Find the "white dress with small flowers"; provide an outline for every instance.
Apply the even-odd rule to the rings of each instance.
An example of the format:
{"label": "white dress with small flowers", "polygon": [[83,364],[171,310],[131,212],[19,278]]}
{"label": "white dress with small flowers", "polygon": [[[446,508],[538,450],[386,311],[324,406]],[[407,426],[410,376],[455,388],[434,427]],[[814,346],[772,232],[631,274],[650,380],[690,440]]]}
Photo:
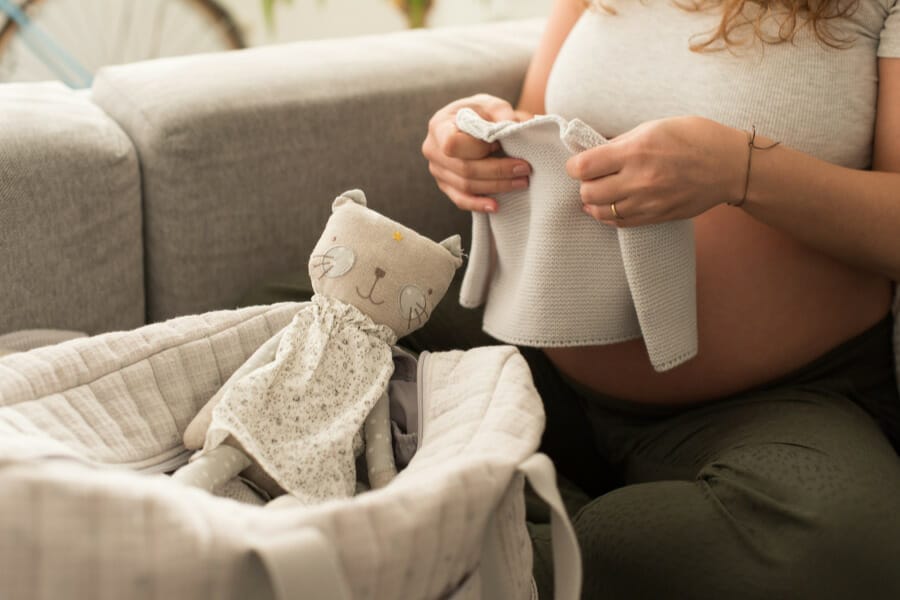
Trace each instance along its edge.
{"label": "white dress with small flowers", "polygon": [[251,457],[286,491],[306,504],[352,496],[356,488],[355,456],[361,449],[360,430],[372,409],[385,392],[394,369],[391,348],[397,337],[389,327],[377,324],[355,307],[333,298],[318,295],[294,317],[280,341],[274,361],[250,373],[236,383],[215,407],[202,452],[210,452],[232,435]]}

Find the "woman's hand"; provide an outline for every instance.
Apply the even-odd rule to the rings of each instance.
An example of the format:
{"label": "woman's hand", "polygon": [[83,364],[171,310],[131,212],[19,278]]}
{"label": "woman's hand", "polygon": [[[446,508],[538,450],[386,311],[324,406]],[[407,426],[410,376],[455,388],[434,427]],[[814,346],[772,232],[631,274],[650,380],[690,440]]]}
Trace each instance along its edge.
{"label": "woman's hand", "polygon": [[581,195],[585,212],[603,223],[619,226],[636,226],[692,218],[723,202],[737,202],[743,197],[747,163],[747,133],[704,118],[691,116],[670,118],[647,122],[613,139],[607,144],[590,149],[570,158],[566,166],[568,174],[581,182]]}
{"label": "woman's hand", "polygon": [[439,188],[462,210],[496,212],[497,202],[491,195],[526,188],[531,170],[529,163],[518,159],[489,157],[500,148],[498,143],[488,144],[458,130],[455,120],[457,112],[463,108],[471,108],[483,118],[492,121],[512,120],[517,121],[526,120],[532,116],[516,110],[506,101],[486,94],[482,94],[455,101],[439,110],[430,120],[428,134],[422,146],[422,152],[429,163],[429,170],[434,177]]}

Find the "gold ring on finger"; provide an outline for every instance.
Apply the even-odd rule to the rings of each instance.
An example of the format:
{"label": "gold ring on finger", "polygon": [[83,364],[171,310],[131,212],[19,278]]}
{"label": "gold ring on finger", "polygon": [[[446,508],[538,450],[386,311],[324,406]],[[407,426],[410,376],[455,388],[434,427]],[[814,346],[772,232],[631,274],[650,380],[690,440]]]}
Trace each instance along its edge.
{"label": "gold ring on finger", "polygon": [[611,212],[615,219],[620,220],[624,218],[618,213],[618,212],[616,208],[616,202],[612,202],[610,205]]}

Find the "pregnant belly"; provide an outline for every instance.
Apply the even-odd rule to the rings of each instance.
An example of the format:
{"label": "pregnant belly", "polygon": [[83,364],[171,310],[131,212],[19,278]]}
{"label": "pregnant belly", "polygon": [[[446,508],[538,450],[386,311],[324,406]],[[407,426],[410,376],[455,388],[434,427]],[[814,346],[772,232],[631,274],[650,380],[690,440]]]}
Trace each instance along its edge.
{"label": "pregnant belly", "polygon": [[544,349],[546,354],[563,374],[598,392],[629,400],[651,403],[692,403],[732,394],[789,373],[878,322],[889,310],[893,288],[886,278],[845,265],[793,240],[731,207],[721,206],[695,219],[699,356],[668,372],[656,373],[650,365],[642,340],[604,346]]}

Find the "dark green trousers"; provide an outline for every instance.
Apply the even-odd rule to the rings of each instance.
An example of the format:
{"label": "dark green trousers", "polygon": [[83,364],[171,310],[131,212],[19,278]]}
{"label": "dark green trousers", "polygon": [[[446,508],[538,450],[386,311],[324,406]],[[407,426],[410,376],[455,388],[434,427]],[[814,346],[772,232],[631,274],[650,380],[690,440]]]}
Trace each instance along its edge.
{"label": "dark green trousers", "polygon": [[[891,322],[887,320],[789,376],[754,390],[687,409],[639,404],[593,394],[560,377],[540,351],[523,348],[548,414],[542,448],[556,463],[564,499],[571,514],[583,555],[584,598],[714,598],[741,599],[900,598],[900,460],[884,432],[897,433],[898,400],[890,346]],[[463,348],[498,343],[480,330],[481,313],[458,307],[458,281],[424,327],[400,342],[415,351]],[[552,598],[552,555],[546,511],[536,502],[529,502],[529,524],[535,555],[535,575],[542,598]],[[248,297],[246,304],[305,299],[312,295],[307,277],[299,274],[264,287]]]}

